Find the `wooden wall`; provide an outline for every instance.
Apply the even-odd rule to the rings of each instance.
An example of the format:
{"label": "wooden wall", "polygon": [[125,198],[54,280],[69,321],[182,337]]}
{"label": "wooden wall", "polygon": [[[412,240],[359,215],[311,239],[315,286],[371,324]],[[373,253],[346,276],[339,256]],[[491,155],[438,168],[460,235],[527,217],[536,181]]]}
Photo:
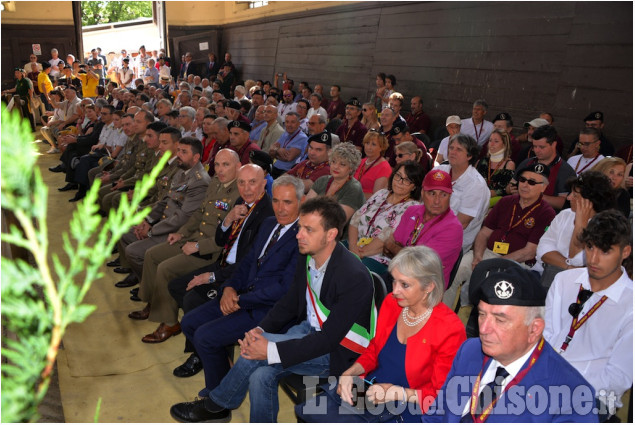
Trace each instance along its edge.
{"label": "wooden wall", "polygon": [[407,106],[412,95],[421,95],[435,126],[444,125],[446,115],[456,114],[468,118],[474,99],[483,98],[490,104],[489,119],[502,110],[511,113],[517,129],[543,111],[550,111],[555,117],[555,124],[567,144],[583,125],[582,119],[592,110],[602,110],[605,114],[605,134],[617,145],[632,142],[632,62],[632,4],[623,2],[366,2],[268,18],[223,26],[220,52],[230,51],[244,78],[272,79],[275,72],[285,72],[297,82],[305,80],[312,84],[340,84],[344,98],[355,96],[366,100],[375,88],[375,76],[378,72],[393,73],[398,79],[397,89],[405,95]]}

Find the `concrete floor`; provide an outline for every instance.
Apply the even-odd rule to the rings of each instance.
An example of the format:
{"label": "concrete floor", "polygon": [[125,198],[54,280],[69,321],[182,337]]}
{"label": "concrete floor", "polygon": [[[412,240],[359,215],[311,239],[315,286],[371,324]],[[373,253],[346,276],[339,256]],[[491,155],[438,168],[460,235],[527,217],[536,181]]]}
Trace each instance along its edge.
{"label": "concrete floor", "polygon": [[[102,400],[97,422],[174,422],[169,413],[170,406],[175,403],[192,400],[204,385],[203,373],[187,379],[175,378],[171,371],[189,356],[183,352],[184,338],[181,334],[161,344],[145,344],[140,341],[142,336],[153,331],[157,324],[146,321],[133,321],[127,317],[128,312],[142,308],[143,304],[129,300],[129,290],[116,288],[113,284],[124,278],[103,265],[103,277],[94,282],[84,301],[98,308],[84,323],[71,326],[64,337],[64,343],[58,357],[59,391],[64,414],[55,416],[57,400],[54,384],[46,406],[52,421],[83,422],[94,422],[98,401]],[[52,252],[57,252],[63,262],[68,260],[62,250],[55,251],[56,247],[61,247],[62,233],[68,230],[68,222],[75,209],[75,204],[67,202],[75,192],[59,192],[57,188],[64,186],[64,173],[51,173],[48,168],[59,163],[59,154],[45,154],[49,147],[46,143],[35,142],[35,148],[39,154],[38,162],[44,181],[49,186],[49,235]],[[295,422],[292,403],[281,390],[279,422]],[[247,398],[239,410],[234,411],[232,422],[249,422],[249,402]]]}

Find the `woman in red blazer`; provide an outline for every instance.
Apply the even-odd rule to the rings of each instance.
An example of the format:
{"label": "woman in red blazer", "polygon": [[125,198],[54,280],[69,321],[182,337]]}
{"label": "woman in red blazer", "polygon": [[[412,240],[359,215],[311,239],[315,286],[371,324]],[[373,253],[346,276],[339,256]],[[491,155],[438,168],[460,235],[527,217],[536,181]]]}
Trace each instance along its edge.
{"label": "woman in red blazer", "polygon": [[[405,247],[390,263],[389,270],[394,278],[393,291],[383,302],[379,315],[375,335],[367,348],[353,365],[341,375],[336,391],[333,387],[320,397],[327,397],[326,412],[318,407],[325,404],[310,402],[296,407],[297,415],[308,422],[382,422],[389,421],[420,422],[420,417],[434,400],[445,380],[457,351],[466,338],[465,329],[457,315],[441,302],[444,290],[443,272],[441,262],[435,251],[425,246]],[[365,398],[360,394],[365,389]]]}

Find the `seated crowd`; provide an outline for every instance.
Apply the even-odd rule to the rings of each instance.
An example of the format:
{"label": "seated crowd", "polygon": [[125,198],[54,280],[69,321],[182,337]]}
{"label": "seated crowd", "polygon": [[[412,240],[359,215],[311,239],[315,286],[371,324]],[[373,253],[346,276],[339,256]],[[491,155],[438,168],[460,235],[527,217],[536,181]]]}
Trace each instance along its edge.
{"label": "seated crowd", "polygon": [[[394,75],[377,74],[377,90],[369,101],[343,100],[340,86],[333,84],[326,96],[322,86],[283,79],[239,81],[229,53],[222,65],[211,52],[207,64],[195,64],[190,53],[183,56],[177,82],[170,76],[170,61],[164,53],[148,54],[143,46],[132,60],[125,51],[108,66],[95,48],[84,65],[68,54],[66,64],[55,56],[35,76],[44,109],[42,135],[61,162],[50,171],[66,173],[62,191],[77,190],[70,202],[81,200],[97,179],[101,182],[99,201],[102,214],[117,206],[122,196],[132,198],[135,183],[154,168],[163,154],[171,156],[144,202],[152,211],[117,242],[118,257],[107,264],[126,277],[114,286],[131,288],[131,299],[146,304],[128,317],[158,323],[157,329],[141,338],[144,343],[160,343],[183,332],[188,360],[173,372],[183,379],[204,370],[205,384],[196,401],[176,404],[169,411],[180,422],[227,421],[249,393],[252,422],[276,422],[278,411],[278,382],[288,376],[333,377],[315,397],[296,406],[297,417],[305,421],[331,422],[380,421],[485,421],[530,422],[611,420],[633,378],[633,290],[631,277],[632,149],[616,152],[602,132],[604,115],[593,111],[567,153],[548,112],[525,124],[527,133],[515,138],[511,116],[503,111],[487,122],[488,103],[475,100],[470,117],[448,116],[441,140],[431,140],[433,132],[420,95],[411,97],[411,113],[401,111],[405,101]],[[455,311],[470,304],[478,313],[478,338],[470,338]],[[23,69],[16,68],[17,95],[34,96]],[[239,358],[228,356],[227,347],[239,343]],[[387,285],[388,297],[378,297],[380,279]]]}

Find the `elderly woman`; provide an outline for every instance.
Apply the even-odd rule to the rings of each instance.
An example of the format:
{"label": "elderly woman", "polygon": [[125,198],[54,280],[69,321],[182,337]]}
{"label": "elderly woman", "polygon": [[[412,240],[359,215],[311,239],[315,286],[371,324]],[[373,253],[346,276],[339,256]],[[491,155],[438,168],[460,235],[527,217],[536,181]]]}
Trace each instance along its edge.
{"label": "elderly woman", "polygon": [[475,140],[470,136],[459,133],[450,137],[448,148],[448,158],[449,164],[443,164],[435,168],[447,172],[452,177],[453,194],[451,198],[450,207],[461,223],[464,229],[463,238],[463,253],[467,252],[473,243],[475,238],[481,227],[484,218],[489,208],[490,192],[484,179],[474,167],[478,159],[478,155],[480,150]]}
{"label": "elderly woman", "polygon": [[323,195],[334,197],[343,208],[346,214],[347,220],[364,204],[365,200],[361,185],[358,180],[352,177],[360,162],[361,158],[360,152],[351,143],[340,143],[332,149],[329,157],[330,175],[318,178],[314,183],[311,189],[306,196],[307,199]]}
{"label": "elderly woman", "polygon": [[435,250],[440,257],[443,267],[444,280],[448,285],[452,269],[460,254],[463,236],[463,227],[450,208],[450,202],[452,194],[452,184],[450,175],[444,171],[434,170],[427,174],[423,182],[422,195],[423,205],[410,206],[405,212],[394,233],[386,241],[384,245],[384,254],[390,258],[398,254],[404,247],[424,245]]}
{"label": "elderly woman", "polygon": [[364,126],[369,130],[374,129],[378,129],[380,126],[376,107],[371,103],[364,103],[362,107],[362,117],[361,121]]}
{"label": "elderly woman", "polygon": [[608,157],[601,160],[592,170],[600,172],[608,177],[612,187],[616,192],[616,208],[620,211],[628,218],[631,212],[631,196],[629,191],[625,187],[625,179],[627,164],[622,158],[616,157]]}
{"label": "elderly woman", "polygon": [[564,209],[557,214],[546,231],[541,238],[536,249],[536,263],[531,269],[542,274],[542,285],[548,288],[558,272],[572,268],[585,266],[584,247],[579,241],[578,237],[586,227],[589,220],[599,212],[615,207],[615,194],[607,177],[598,171],[587,171],[569,181],[570,192],[567,198],[571,205],[571,209]]}
{"label": "elderly woman", "polygon": [[506,195],[506,187],[514,176],[515,164],[511,159],[511,148],[510,137],[508,133],[499,129],[495,129],[490,136],[488,146],[488,153],[486,157],[480,160],[476,166],[477,170],[486,181],[487,185],[490,190],[490,207],[493,207],[501,197]]}
{"label": "elderly woman", "polygon": [[352,216],[348,232],[348,238],[349,250],[357,255],[370,270],[381,274],[385,273],[390,259],[383,255],[384,242],[392,233],[401,219],[402,215],[409,207],[416,205],[421,195],[421,185],[424,177],[422,167],[417,163],[409,161],[401,165],[396,166],[389,178],[387,189],[381,189],[376,193],[357,211]]}
{"label": "elderly woman", "polygon": [[376,192],[388,186],[388,178],[392,171],[389,161],[383,156],[390,145],[386,136],[376,131],[368,131],[364,137],[363,142],[364,150],[366,157],[361,162],[355,173],[355,178],[361,183],[365,198],[368,199]]}
{"label": "elderly woman", "polygon": [[[423,401],[434,399],[445,380],[457,350],[466,338],[464,327],[458,317],[441,302],[444,290],[444,282],[441,261],[433,249],[423,246],[405,248],[391,261],[389,269],[394,279],[394,290],[384,301],[379,314],[375,336],[356,362],[340,376],[337,390],[331,389],[320,395],[319,405],[327,407],[319,412],[313,413],[303,405],[296,406],[296,412],[299,418],[309,422],[417,422],[430,404]],[[370,386],[366,389],[364,398],[354,398],[353,386],[360,383],[362,377]],[[358,388],[358,393],[364,389]]]}

